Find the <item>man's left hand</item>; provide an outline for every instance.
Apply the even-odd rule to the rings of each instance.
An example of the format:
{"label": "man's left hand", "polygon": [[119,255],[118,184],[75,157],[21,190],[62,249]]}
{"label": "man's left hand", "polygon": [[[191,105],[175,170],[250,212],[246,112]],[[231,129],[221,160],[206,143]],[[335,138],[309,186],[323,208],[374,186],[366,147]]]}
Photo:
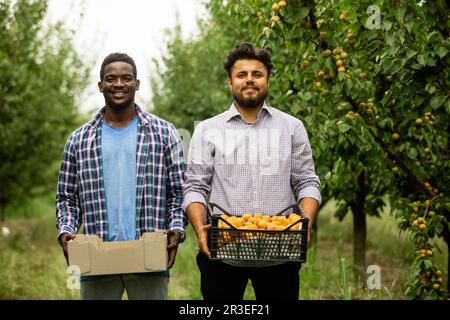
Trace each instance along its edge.
{"label": "man's left hand", "polygon": [[179,242],[180,243],[182,236],[181,232],[174,230],[169,230],[168,232],[167,230],[168,246],[167,248],[168,252],[168,258],[169,256],[168,263],[168,269],[172,268],[173,264],[174,264],[178,247]]}

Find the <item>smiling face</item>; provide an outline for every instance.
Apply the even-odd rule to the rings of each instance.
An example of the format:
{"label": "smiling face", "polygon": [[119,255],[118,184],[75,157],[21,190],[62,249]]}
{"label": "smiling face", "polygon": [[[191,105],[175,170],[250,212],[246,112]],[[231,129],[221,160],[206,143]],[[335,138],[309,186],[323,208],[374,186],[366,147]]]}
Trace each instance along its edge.
{"label": "smiling face", "polygon": [[139,89],[140,82],[133,76],[133,67],[131,64],[124,62],[118,61],[109,64],[105,66],[103,79],[98,84],[100,92],[102,92],[104,96],[106,106],[110,107],[115,110],[120,110],[134,105],[135,92]]}
{"label": "smiling face", "polygon": [[267,69],[261,61],[253,59],[243,59],[241,60],[237,60],[234,64],[231,71],[231,76],[228,82],[231,91],[235,100],[239,107],[246,108],[257,108],[262,106],[268,94],[268,74]]}

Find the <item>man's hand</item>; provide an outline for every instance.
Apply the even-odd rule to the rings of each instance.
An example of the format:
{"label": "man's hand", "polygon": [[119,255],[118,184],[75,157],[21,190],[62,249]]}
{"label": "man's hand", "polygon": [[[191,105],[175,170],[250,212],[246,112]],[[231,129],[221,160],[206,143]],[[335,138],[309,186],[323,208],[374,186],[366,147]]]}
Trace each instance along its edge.
{"label": "man's hand", "polygon": [[307,246],[309,249],[312,244],[312,238],[313,226],[316,219],[316,217],[318,213],[319,205],[318,201],[312,198],[304,198],[300,201],[300,205],[303,211],[305,216],[309,219],[308,224],[308,235]]}
{"label": "man's hand", "polygon": [[168,247],[167,247],[169,259],[168,260],[168,269],[172,268],[174,264],[178,247],[179,244],[181,240],[182,236],[181,232],[174,230],[170,230],[167,232],[168,242]]}
{"label": "man's hand", "polygon": [[199,251],[210,257],[210,253],[208,245],[208,236],[211,228],[211,224],[207,224],[209,225],[204,225],[198,233],[197,235],[199,248]]}
{"label": "man's hand", "polygon": [[75,239],[76,235],[77,234],[71,234],[65,233],[61,235],[60,234],[59,240],[60,244],[63,249],[64,254],[68,267],[69,265],[68,251],[67,244],[70,240]]}

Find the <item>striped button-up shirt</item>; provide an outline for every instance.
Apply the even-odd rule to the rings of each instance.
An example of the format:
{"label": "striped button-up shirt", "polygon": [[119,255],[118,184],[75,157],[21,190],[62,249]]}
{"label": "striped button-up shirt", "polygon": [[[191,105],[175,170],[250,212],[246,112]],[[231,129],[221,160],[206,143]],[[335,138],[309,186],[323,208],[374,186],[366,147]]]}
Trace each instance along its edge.
{"label": "striped button-up shirt", "polygon": [[[246,123],[233,104],[229,110],[212,118],[199,123],[196,128],[191,141],[185,183],[183,188],[184,198],[182,207],[184,212],[193,201],[205,204],[207,200],[218,205],[233,215],[241,215],[245,213],[258,213],[273,215],[306,197],[315,199],[321,204],[320,181],[315,172],[311,148],[305,127],[300,120],[274,108],[264,105],[255,123],[251,124]],[[264,263],[269,265],[274,263]]]}
{"label": "striped button-up shirt", "polygon": [[[174,126],[168,122],[145,112],[136,105],[136,109],[138,120],[138,129],[136,149],[136,239],[144,233],[159,230],[176,230],[183,232],[187,221],[181,209],[182,199],[182,187],[185,170],[182,141]],[[68,138],[64,148],[58,179],[56,202],[56,225],[59,231],[58,237],[63,233],[77,233],[84,224],[84,234],[97,235],[104,241],[108,241],[108,228],[107,205],[102,170],[101,123],[107,108],[103,108],[94,119],[72,133]]]}

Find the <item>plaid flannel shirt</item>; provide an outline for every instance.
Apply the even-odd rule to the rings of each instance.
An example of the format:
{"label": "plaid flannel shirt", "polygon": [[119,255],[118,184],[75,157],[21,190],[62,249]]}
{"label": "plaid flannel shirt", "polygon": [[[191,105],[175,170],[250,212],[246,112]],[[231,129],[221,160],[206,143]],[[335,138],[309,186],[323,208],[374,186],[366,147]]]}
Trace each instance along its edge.
{"label": "plaid flannel shirt", "polygon": [[[143,233],[159,230],[176,230],[183,233],[187,220],[181,208],[183,194],[182,187],[186,166],[184,160],[182,142],[174,126],[170,123],[143,111],[140,107],[136,105],[138,120],[136,192],[136,235],[138,239]],[[78,232],[83,222],[85,235],[97,235],[106,242],[108,238],[108,228],[107,205],[102,169],[101,123],[107,108],[103,108],[91,121],[75,131],[69,136],[65,145],[59,173],[56,200],[56,225],[59,231],[58,237],[64,233],[74,234]]]}

